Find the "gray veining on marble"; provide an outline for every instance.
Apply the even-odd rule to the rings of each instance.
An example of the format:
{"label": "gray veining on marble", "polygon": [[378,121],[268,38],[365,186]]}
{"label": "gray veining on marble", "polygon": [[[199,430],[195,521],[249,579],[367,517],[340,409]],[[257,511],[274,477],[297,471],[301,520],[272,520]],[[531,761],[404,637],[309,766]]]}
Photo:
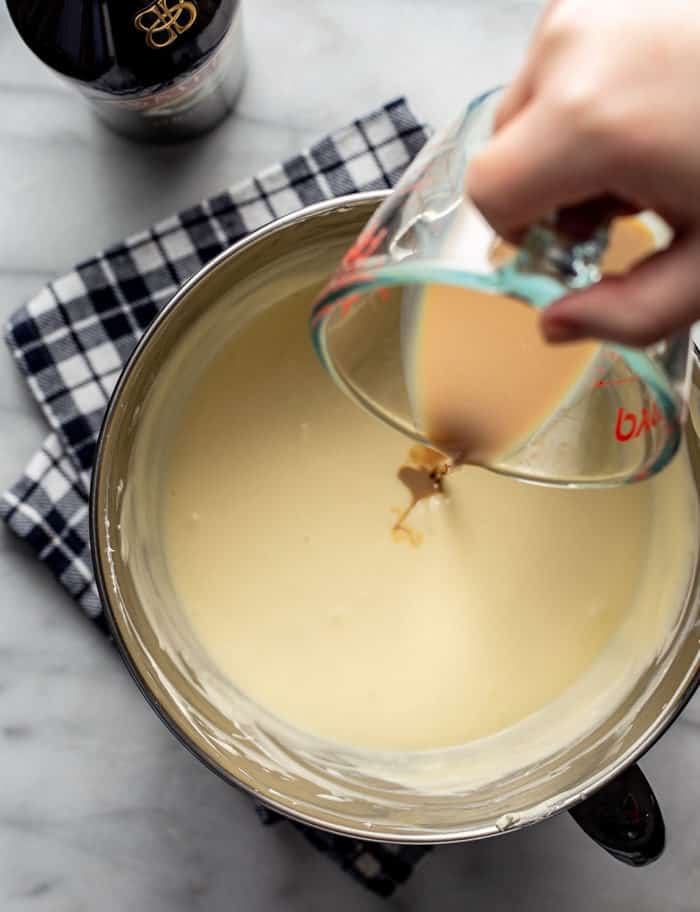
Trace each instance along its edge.
{"label": "gray veining on marble", "polygon": [[[179,746],[151,713],[111,650],[27,552],[0,528],[0,908],[5,912],[189,912],[354,910],[524,912],[696,912],[700,906],[700,839],[696,822],[700,801],[700,704],[696,698],[680,721],[643,761],[666,814],[670,845],[661,862],[643,872],[625,868],[594,848],[566,815],[528,831],[477,844],[435,850],[389,904],[366,894],[287,827],[260,828],[248,801],[207,772]],[[395,95],[408,94],[418,112],[439,126],[474,93],[509,78],[541,3],[530,0],[309,0],[249,0],[245,10],[251,68],[238,115],[206,139],[173,149],[134,145],[105,131],[72,93],[36,62],[15,36],[2,4],[0,34],[0,316],[4,318],[43,282],[99,247],[230,184]],[[5,350],[0,350],[0,486],[13,482],[47,430]]]}

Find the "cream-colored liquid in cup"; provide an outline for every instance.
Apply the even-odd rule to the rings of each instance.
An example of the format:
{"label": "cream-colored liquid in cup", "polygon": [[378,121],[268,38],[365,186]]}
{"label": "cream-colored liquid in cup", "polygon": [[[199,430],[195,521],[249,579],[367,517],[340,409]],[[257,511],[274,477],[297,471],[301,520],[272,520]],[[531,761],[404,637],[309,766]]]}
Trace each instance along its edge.
{"label": "cream-colored liquid in cup", "polygon": [[396,535],[392,528],[411,497],[398,475],[410,445],[406,439],[362,411],[330,383],[309,344],[307,322],[312,288],[276,302],[242,328],[207,368],[187,399],[172,441],[164,488],[163,524],[167,559],[179,599],[198,639],[220,671],[261,706],[300,729],[350,745],[367,748],[423,749],[463,743],[504,729],[580,687],[580,706],[559,715],[586,730],[592,723],[592,705],[616,686],[617,699],[654,655],[677,614],[690,566],[695,530],[693,488],[684,454],[651,482],[605,491],[566,491],[530,486],[470,466],[443,479],[443,494],[419,500],[408,521],[413,535]]}
{"label": "cream-colored liquid in cup", "polygon": [[[423,428],[428,439],[458,462],[488,464],[529,437],[554,411],[597,352],[598,344],[590,341],[561,345],[548,345],[539,330],[539,312],[515,299],[448,285],[426,285],[421,297],[413,347],[415,398],[419,426]],[[615,224],[603,268],[606,273],[620,272],[654,249],[654,239],[648,228],[637,219],[621,219]]]}

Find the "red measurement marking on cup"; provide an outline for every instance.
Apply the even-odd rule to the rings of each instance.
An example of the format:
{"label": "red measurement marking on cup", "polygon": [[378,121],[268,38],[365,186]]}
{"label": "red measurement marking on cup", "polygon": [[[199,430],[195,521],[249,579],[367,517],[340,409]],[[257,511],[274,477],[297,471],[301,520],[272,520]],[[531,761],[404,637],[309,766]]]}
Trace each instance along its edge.
{"label": "red measurement marking on cup", "polygon": [[632,382],[641,382],[639,377],[635,374],[616,378],[607,376],[612,372],[616,366],[624,368],[625,371],[629,370],[623,358],[617,353],[613,351],[608,351],[605,355],[607,364],[599,368],[597,376],[592,385],[592,389],[598,389],[610,386],[617,386]]}
{"label": "red measurement marking on cup", "polygon": [[[314,327],[332,311],[339,305],[341,310],[341,316],[346,317],[352,306],[360,296],[358,292],[345,296],[339,301],[336,299],[325,303],[320,307],[314,311],[311,320],[311,325]],[[348,283],[338,282],[334,281],[324,293],[327,294],[333,290],[340,287]]]}
{"label": "red measurement marking on cup", "polygon": [[635,375],[629,377],[617,379],[604,379],[604,378],[596,380],[593,384],[593,389],[602,388],[608,386],[614,386],[632,382],[636,382],[640,379]]}
{"label": "red measurement marking on cup", "polygon": [[354,269],[362,262],[374,253],[383,241],[387,233],[387,229],[384,227],[374,230],[369,228],[362,232],[355,243],[347,252],[341,263],[341,270]]}
{"label": "red measurement marking on cup", "polygon": [[[335,276],[319,298],[325,297],[332,292],[341,290],[345,287],[360,282],[370,282],[369,273],[363,272],[360,268],[363,262],[373,255],[386,237],[387,229],[383,227],[377,230],[368,227],[360,235],[353,246],[346,253]],[[314,311],[312,318],[312,326],[316,326],[324,318],[339,304],[342,318],[346,316],[361,295],[356,292],[337,300],[330,301]],[[387,290],[382,288],[378,291],[381,300],[386,300]]]}
{"label": "red measurement marking on cup", "polygon": [[638,413],[626,411],[622,406],[618,410],[615,431],[616,440],[623,443],[638,437],[643,433],[649,432],[663,421],[663,416],[654,402],[649,410],[645,407]]}
{"label": "red measurement marking on cup", "polygon": [[358,300],[360,296],[359,293],[354,293],[344,298],[340,301],[341,315],[343,318],[347,316],[354,303]]}
{"label": "red measurement marking on cup", "polygon": [[[338,302],[340,307],[341,315],[343,318],[347,316],[352,308],[352,307],[361,296],[359,292],[355,292],[345,297]],[[381,287],[375,290],[380,301],[384,303],[388,300],[390,294],[388,288],[384,287]]]}

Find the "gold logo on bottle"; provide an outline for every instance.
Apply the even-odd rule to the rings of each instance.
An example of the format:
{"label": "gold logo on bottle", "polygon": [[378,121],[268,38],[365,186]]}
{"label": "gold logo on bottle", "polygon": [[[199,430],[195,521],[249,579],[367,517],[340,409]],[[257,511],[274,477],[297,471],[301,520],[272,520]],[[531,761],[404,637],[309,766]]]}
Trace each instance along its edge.
{"label": "gold logo on bottle", "polygon": [[197,19],[198,11],[196,4],[191,0],[156,0],[152,4],[138,13],[134,19],[134,26],[146,33],[146,43],[149,48],[156,49],[167,47],[192,26]]}

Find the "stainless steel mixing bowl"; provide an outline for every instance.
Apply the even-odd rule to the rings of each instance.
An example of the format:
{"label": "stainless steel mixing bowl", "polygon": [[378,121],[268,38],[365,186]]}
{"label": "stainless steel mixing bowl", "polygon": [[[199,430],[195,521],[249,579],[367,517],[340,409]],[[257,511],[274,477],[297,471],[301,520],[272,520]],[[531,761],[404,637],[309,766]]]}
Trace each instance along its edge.
{"label": "stainless steel mixing bowl", "polygon": [[[694,576],[678,623],[663,652],[617,711],[575,744],[537,763],[474,789],[460,788],[460,771],[470,758],[462,749],[376,756],[312,738],[274,719],[216,673],[183,619],[167,572],[159,532],[158,489],[170,425],[184,396],[183,380],[197,364],[203,365],[243,322],[273,302],[281,290],[324,280],[383,195],[371,193],[319,204],[270,224],[214,259],[181,289],[145,333],[116,387],[104,421],[93,479],[91,511],[93,555],[102,596],[120,652],[143,693],[169,728],[209,768],[282,813],[333,832],[389,842],[438,843],[481,838],[538,822],[567,808],[601,845],[630,863],[641,864],[658,856],[664,844],[663,820],[648,785],[633,762],[665,731],[697,686],[700,670],[697,572]],[[439,768],[445,772],[445,789],[408,784]],[[699,480],[698,438],[691,425],[687,437],[693,471]]]}

